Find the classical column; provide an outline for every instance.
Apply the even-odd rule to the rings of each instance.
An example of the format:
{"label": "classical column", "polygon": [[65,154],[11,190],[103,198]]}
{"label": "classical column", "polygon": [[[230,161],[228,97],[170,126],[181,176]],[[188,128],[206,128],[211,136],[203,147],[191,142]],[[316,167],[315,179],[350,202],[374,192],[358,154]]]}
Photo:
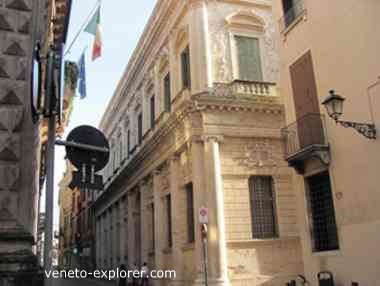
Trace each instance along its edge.
{"label": "classical column", "polygon": [[193,189],[194,212],[195,242],[194,263],[196,267],[197,274],[197,283],[201,284],[204,278],[203,269],[203,259],[202,244],[199,224],[198,221],[198,211],[202,206],[206,206],[205,186],[204,149],[204,144],[201,138],[193,138],[192,140],[190,149],[191,151],[192,173]]}
{"label": "classical column", "polygon": [[128,254],[129,266],[133,265],[136,261],[135,242],[135,228],[134,230],[135,225],[134,221],[135,221],[133,213],[134,207],[134,203],[135,193],[129,191],[128,196]]}
{"label": "classical column", "polygon": [[100,269],[100,264],[101,258],[100,254],[101,240],[101,218],[102,217],[98,216],[95,221],[96,222],[95,226],[96,230],[96,236],[95,240],[96,248],[96,261],[95,265],[96,269]]}
{"label": "classical column", "polygon": [[183,285],[183,268],[184,260],[182,248],[181,233],[181,218],[183,217],[178,214],[179,212],[183,212],[184,210],[180,208],[181,202],[181,197],[179,187],[178,177],[179,163],[179,156],[173,156],[170,161],[170,190],[172,202],[172,210],[173,214],[172,219],[173,241],[172,251],[173,255],[174,262],[173,264],[176,271],[176,278],[171,281],[170,285]]}
{"label": "classical column", "polygon": [[210,284],[217,285],[229,285],[228,274],[227,253],[227,249],[225,228],[224,205],[224,201],[223,184],[221,170],[221,163],[219,145],[221,138],[217,136],[210,136],[205,138],[205,145],[206,167],[205,172],[207,179],[206,183],[207,199],[209,211],[209,225],[208,246],[209,260],[210,280]]}
{"label": "classical column", "polygon": [[114,245],[113,248],[113,254],[114,258],[113,260],[114,264],[113,265],[113,269],[115,269],[120,266],[120,262],[118,259],[120,256],[120,235],[119,226],[120,228],[119,219],[119,205],[117,202],[114,206],[113,204],[113,223],[114,227],[113,236],[114,236],[113,241]]}
{"label": "classical column", "polygon": [[125,241],[125,230],[124,217],[124,213],[125,197],[123,197],[119,202],[119,250],[120,262],[121,264],[125,264],[126,262],[124,258],[125,248],[124,239]]}
{"label": "classical column", "polygon": [[[161,197],[161,178],[160,171],[155,170],[153,176],[153,195],[154,205],[155,227],[155,269],[163,269],[163,254],[162,252],[165,246],[164,235],[164,224],[165,218],[163,213],[164,207]],[[154,285],[159,285],[161,281],[157,281]]]}
{"label": "classical column", "polygon": [[149,245],[148,219],[150,219],[147,217],[148,213],[146,204],[147,190],[147,184],[146,180],[142,180],[140,183],[140,206],[141,226],[140,230],[141,234],[140,233],[141,241],[141,259],[142,263],[146,262],[148,261]]}
{"label": "classical column", "polygon": [[211,52],[209,40],[209,31],[208,24],[209,26],[208,15],[206,0],[190,0],[190,7],[189,18],[190,22],[189,27],[189,33],[191,69],[192,89],[192,93],[200,93],[213,85],[212,73]]}

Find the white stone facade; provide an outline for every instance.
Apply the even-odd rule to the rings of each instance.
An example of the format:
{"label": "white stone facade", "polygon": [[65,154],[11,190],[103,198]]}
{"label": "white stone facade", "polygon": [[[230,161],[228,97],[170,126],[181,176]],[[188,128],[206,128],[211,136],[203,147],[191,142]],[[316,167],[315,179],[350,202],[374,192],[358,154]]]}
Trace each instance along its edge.
{"label": "white stone facade", "polygon": [[[105,190],[95,202],[96,230],[96,256],[97,268],[109,269],[118,267],[121,263],[142,265],[146,261],[151,269],[176,270],[177,279],[154,281],[155,285],[194,285],[203,281],[202,248],[197,212],[203,205],[209,209],[208,242],[210,285],[281,285],[303,272],[295,206],[296,201],[292,186],[291,171],[283,160],[280,129],[285,123],[284,106],[275,86],[278,76],[278,60],[271,7],[271,1],[172,1],[159,1],[101,122],[101,128],[110,139],[112,150],[111,160],[104,172]],[[253,239],[249,181],[252,176],[272,177],[273,182],[276,235],[268,239]],[[263,74],[263,81],[239,81],[239,62],[236,54],[235,35],[258,38]],[[188,45],[190,53],[191,88],[183,88],[183,65],[181,54]],[[170,71],[171,110],[165,109],[164,80]],[[190,228],[188,187],[192,184],[192,208],[194,227]],[[151,100],[153,94],[155,105],[155,124],[151,125]],[[141,138],[139,143],[138,114],[143,113]]]}

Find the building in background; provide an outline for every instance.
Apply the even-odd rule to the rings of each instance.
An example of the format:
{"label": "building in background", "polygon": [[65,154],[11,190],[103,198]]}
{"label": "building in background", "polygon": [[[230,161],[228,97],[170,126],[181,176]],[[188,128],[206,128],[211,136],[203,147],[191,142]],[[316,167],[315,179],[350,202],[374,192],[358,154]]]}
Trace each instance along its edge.
{"label": "building in background", "polygon": [[[379,184],[380,144],[379,139],[373,140],[367,138],[352,128],[345,128],[330,118],[322,104],[332,89],[345,98],[342,120],[364,123],[374,123],[378,132],[380,125],[380,86],[379,82],[380,68],[379,51],[380,43],[378,13],[380,6],[380,1],[362,1],[348,0],[330,1],[327,6],[317,1],[295,0],[275,0],[275,13],[280,25],[279,43],[281,63],[281,94],[286,98],[287,120],[288,126],[283,130],[286,143],[286,159],[297,173],[294,177],[297,192],[298,212],[302,241],[302,250],[306,277],[313,285],[317,285],[317,274],[322,271],[332,271],[336,285],[351,285],[353,281],[361,285],[379,285],[380,250],[378,246],[380,239],[380,213],[378,209],[380,202]],[[359,131],[365,134],[368,128],[362,125]]]}
{"label": "building in background", "polygon": [[71,249],[72,243],[72,212],[75,198],[73,198],[73,190],[69,188],[71,181],[73,168],[71,164],[67,161],[66,166],[66,170],[64,174],[62,179],[59,184],[59,197],[58,201],[59,207],[59,266],[60,269],[67,269],[71,266],[71,262],[73,254],[72,247]]}
{"label": "building in background", "polygon": [[93,271],[95,266],[94,256],[95,246],[94,227],[92,211],[92,204],[95,197],[96,191],[88,190],[80,190],[71,186],[72,177],[72,173],[76,169],[67,160],[65,173],[60,183],[59,202],[60,213],[59,240],[59,267],[62,269],[78,269],[82,270]]}
{"label": "building in background", "polygon": [[111,159],[104,172],[105,190],[94,203],[94,213],[96,220],[96,269],[114,269],[124,263],[130,267],[147,262],[151,269],[176,270],[177,279],[155,281],[156,285],[191,285],[204,282],[202,249],[198,211],[202,206],[209,209],[209,234],[208,244],[210,285],[283,285],[303,272],[302,255],[296,216],[296,196],[292,183],[292,171],[285,163],[280,129],[285,125],[284,106],[276,85],[279,75],[279,58],[277,52],[276,22],[272,16],[272,1],[187,1],[170,0],[158,2],[99,126],[109,139],[111,147]]}
{"label": "building in background", "polygon": [[65,41],[71,1],[67,0],[44,1],[26,0],[8,0],[0,2],[0,151],[0,284],[11,286],[38,285],[43,275],[37,276],[38,266],[36,254],[37,226],[39,218],[38,208],[40,164],[40,156],[41,146],[38,123],[33,124],[30,93],[32,53],[36,43],[40,41],[44,54],[50,45],[57,49]]}

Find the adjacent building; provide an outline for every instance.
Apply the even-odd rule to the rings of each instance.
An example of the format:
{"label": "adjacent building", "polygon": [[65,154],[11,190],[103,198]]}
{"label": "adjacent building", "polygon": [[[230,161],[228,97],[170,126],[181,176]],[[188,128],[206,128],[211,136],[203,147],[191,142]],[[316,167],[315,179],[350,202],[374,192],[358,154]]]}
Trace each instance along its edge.
{"label": "adjacent building", "polygon": [[9,0],[0,2],[0,149],[0,285],[39,285],[42,275],[37,276],[38,266],[36,254],[37,226],[39,218],[38,207],[38,200],[40,188],[40,158],[41,146],[39,128],[41,124],[33,123],[32,118],[31,95],[31,86],[32,54],[36,43],[40,41],[43,51],[52,44],[56,49],[65,41],[70,7],[70,0],[41,1],[29,0]]}
{"label": "adjacent building", "polygon": [[280,63],[278,54],[277,25],[272,13],[272,1],[259,0],[245,1],[166,0],[158,1],[135,51],[101,121],[100,128],[110,140],[112,158],[104,171],[105,188],[93,205],[96,224],[96,269],[115,269],[123,262],[129,267],[147,262],[151,269],[176,270],[176,279],[155,281],[155,285],[194,285],[203,282],[203,259],[198,210],[204,206],[209,212],[208,234],[209,285],[281,285],[303,273],[302,252],[297,221],[297,197],[292,182],[292,169],[285,163],[281,131],[285,123],[285,112],[282,98],[276,84],[279,78]]}
{"label": "adjacent building", "polygon": [[291,0],[276,0],[275,5],[275,14],[280,24],[279,43],[281,63],[280,68],[280,90],[285,99],[287,127],[283,131],[285,141],[286,159],[296,172],[294,179],[296,189],[299,223],[302,240],[302,251],[306,277],[313,285],[317,285],[317,274],[322,271],[328,271],[333,274],[336,285],[375,285],[379,284],[380,251],[378,246],[380,239],[380,215],[378,208],[380,201],[379,185],[380,147],[379,139],[373,139],[373,133],[368,125],[343,122],[337,124],[330,118],[322,104],[331,90],[346,98],[342,116],[337,120],[373,124],[379,132],[380,120],[380,64],[379,57],[380,37],[377,32],[380,27],[378,19],[380,1],[363,1],[347,0],[329,1],[328,5],[323,5],[321,1]]}
{"label": "adjacent building", "polygon": [[67,161],[66,171],[60,183],[59,202],[60,213],[59,238],[59,265],[60,269],[75,269],[86,270],[90,272],[94,270],[95,264],[95,237],[94,235],[95,231],[92,212],[92,204],[95,197],[96,191],[90,190],[80,190],[72,185],[72,173],[76,169]]}

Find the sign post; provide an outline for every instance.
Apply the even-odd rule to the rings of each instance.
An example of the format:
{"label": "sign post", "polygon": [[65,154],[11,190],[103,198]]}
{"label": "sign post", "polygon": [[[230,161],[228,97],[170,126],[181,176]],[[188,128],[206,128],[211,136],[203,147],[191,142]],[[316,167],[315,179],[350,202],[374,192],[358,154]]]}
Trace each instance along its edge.
{"label": "sign post", "polygon": [[205,285],[208,286],[208,251],[207,247],[208,237],[208,226],[207,228],[208,222],[208,212],[209,214],[208,208],[202,206],[199,210],[199,222],[201,230],[201,234],[203,253],[203,259],[204,275]]}

